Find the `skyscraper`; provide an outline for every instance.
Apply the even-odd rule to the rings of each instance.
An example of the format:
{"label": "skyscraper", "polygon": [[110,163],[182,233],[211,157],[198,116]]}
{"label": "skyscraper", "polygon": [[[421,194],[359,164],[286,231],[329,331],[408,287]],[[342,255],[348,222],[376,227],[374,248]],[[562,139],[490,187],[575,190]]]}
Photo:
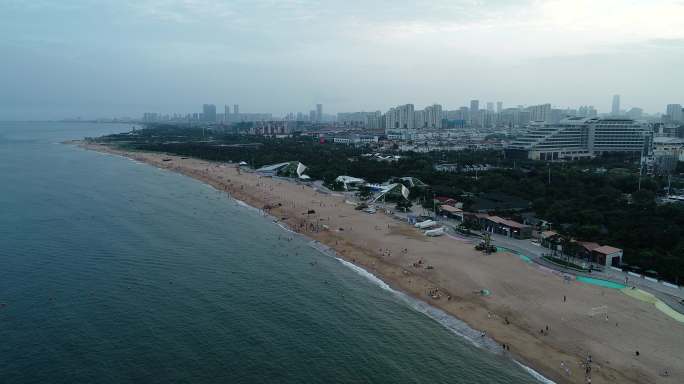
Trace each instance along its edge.
{"label": "skyscraper", "polygon": [[479,100],[471,100],[470,103],[470,108],[469,112],[470,118],[470,124],[471,126],[475,126],[479,124]]}
{"label": "skyscraper", "polygon": [[239,113],[239,106],[238,104],[234,104],[233,108],[233,112],[235,115],[239,115],[240,111]]}
{"label": "skyscraper", "polygon": [[503,109],[503,103],[500,101],[497,102],[497,107],[496,111],[497,113],[501,113]]}
{"label": "skyscraper", "polygon": [[528,110],[530,113],[530,120],[536,122],[546,122],[550,121],[551,115],[551,104],[547,104],[537,105],[529,107]]}
{"label": "skyscraper", "polygon": [[216,106],[213,104],[204,104],[203,107],[203,111],[202,120],[208,122],[216,122]]}
{"label": "skyscraper", "polygon": [[669,117],[671,121],[676,122],[680,122],[684,121],[683,118],[682,104],[668,104],[666,109],[666,113]]}
{"label": "skyscraper", "polygon": [[230,109],[229,105],[224,105],[224,120],[225,122],[229,122],[230,120]]}
{"label": "skyscraper", "polygon": [[317,122],[321,122],[323,117],[323,108],[322,104],[316,104],[316,120]]}
{"label": "skyscraper", "polygon": [[612,105],[611,114],[615,116],[621,115],[620,114],[620,95],[614,95],[612,101]]}
{"label": "skyscraper", "polygon": [[415,113],[413,104],[407,104],[405,105],[401,105],[390,109],[386,114],[386,130],[390,131],[395,130],[411,130],[415,129]]}
{"label": "skyscraper", "polygon": [[487,105],[487,111],[490,112],[494,112],[494,103],[492,102],[487,102],[486,107]]}

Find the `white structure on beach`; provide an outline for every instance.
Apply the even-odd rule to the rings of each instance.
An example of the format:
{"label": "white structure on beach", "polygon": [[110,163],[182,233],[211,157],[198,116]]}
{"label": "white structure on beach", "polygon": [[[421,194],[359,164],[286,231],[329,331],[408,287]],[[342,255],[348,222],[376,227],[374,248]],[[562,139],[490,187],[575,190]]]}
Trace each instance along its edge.
{"label": "white structure on beach", "polygon": [[349,176],[338,176],[335,180],[335,181],[343,184],[344,189],[348,191],[350,190],[354,190],[358,189],[358,187],[364,184],[366,180],[359,178],[357,178]]}

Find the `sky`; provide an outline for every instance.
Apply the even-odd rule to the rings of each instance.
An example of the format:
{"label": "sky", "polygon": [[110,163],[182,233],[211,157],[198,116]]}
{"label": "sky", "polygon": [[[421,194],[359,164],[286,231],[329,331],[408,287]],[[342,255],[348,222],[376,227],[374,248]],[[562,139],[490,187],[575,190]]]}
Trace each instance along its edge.
{"label": "sky", "polygon": [[549,103],[558,107],[596,106],[600,111],[609,111],[612,94],[621,94],[622,108],[641,107],[650,113],[664,112],[667,103],[684,103],[684,0],[430,0],[279,0],[53,0],[0,0],[0,120],[82,118],[125,116],[139,117],[143,112],[180,113],[200,112],[203,103],[240,105],[241,112],[270,112],[277,115],[314,109],[316,103],[323,103],[325,113],[384,110],[397,104],[413,103],[418,108],[438,102],[446,109],[455,109],[479,98],[482,108],[487,101],[502,101],[505,107]]}

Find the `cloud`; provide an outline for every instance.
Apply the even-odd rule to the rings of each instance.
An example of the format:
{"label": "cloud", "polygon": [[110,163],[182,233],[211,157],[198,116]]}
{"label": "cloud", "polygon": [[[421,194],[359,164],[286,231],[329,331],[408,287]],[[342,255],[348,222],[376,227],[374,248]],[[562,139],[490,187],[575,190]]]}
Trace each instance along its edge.
{"label": "cloud", "polygon": [[[157,104],[162,112],[182,104],[187,112],[206,102],[239,102],[247,109],[279,112],[306,111],[317,101],[326,100],[326,110],[374,109],[411,101],[418,105],[438,101],[453,109],[473,98],[500,99],[515,105],[547,101],[562,105],[593,103],[598,105],[613,92],[623,93],[624,99],[654,110],[667,102],[677,102],[674,89],[683,89],[684,74],[675,67],[684,59],[684,2],[663,0],[638,1],[634,0],[272,0],[124,0],[105,2],[92,0],[30,1],[6,0],[0,2],[0,55],[12,60],[0,61],[1,99],[10,101],[18,91],[26,101],[34,96],[47,105],[51,99],[63,106],[70,103],[74,109],[92,99],[89,84],[99,84],[98,101],[119,105],[124,103]],[[648,80],[650,68],[658,68],[659,72]],[[56,89],[74,83],[71,91]]]}

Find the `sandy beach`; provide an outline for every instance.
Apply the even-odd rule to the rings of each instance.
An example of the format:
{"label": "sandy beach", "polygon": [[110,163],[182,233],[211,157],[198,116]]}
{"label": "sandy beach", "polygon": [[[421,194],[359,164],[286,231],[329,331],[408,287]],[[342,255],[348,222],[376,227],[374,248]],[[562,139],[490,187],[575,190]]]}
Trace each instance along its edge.
{"label": "sandy beach", "polygon": [[[181,173],[207,183],[255,207],[265,210],[292,229],[333,248],[340,256],[380,277],[393,287],[437,307],[482,331],[499,343],[511,347],[505,353],[558,383],[586,383],[584,362],[590,354],[592,362],[591,383],[675,383],[684,381],[684,325],[656,310],[654,306],[630,297],[619,291],[566,280],[556,273],[507,253],[483,254],[474,250],[472,245],[446,236],[429,238],[420,231],[383,213],[369,214],[355,210],[343,197],[319,193],[311,187],[238,170],[234,164],[225,164],[156,153],[127,152],[95,144],[81,144],[83,148],[125,156],[161,168]],[[608,315],[589,316],[591,308],[608,306]],[[482,289],[490,290],[491,296],[480,295]]]}

